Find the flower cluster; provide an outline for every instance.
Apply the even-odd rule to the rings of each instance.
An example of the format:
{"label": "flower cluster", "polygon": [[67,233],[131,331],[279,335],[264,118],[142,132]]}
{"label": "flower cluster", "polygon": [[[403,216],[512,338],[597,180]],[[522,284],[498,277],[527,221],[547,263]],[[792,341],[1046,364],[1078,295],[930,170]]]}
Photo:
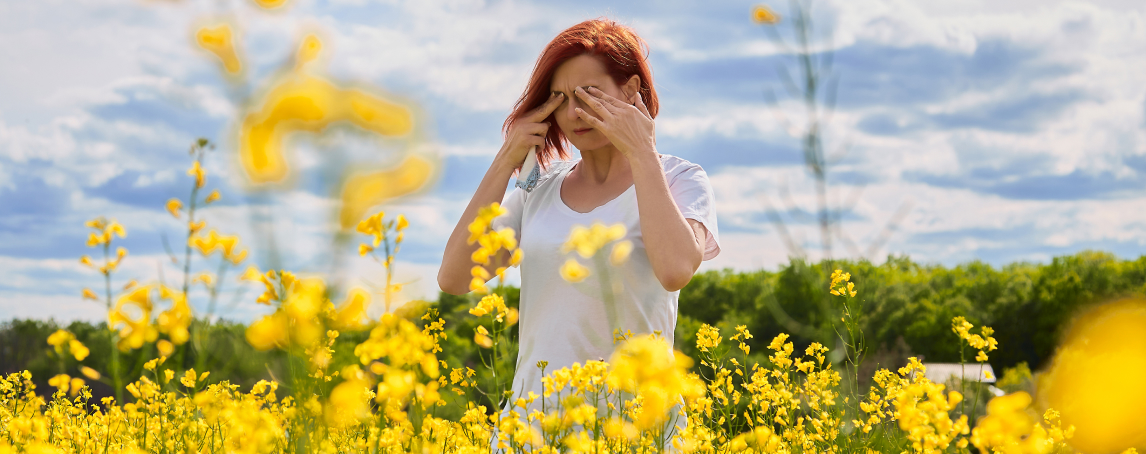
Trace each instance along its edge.
{"label": "flower cluster", "polygon": [[857,295],[854,283],[850,282],[851,274],[838,269],[836,269],[830,277],[831,281],[829,286],[831,295],[841,296],[854,297]]}
{"label": "flower cluster", "polygon": [[1046,454],[1064,449],[1065,441],[1073,436],[1074,427],[1063,429],[1060,424],[1058,412],[1050,409],[1043,415],[1049,429],[1041,425],[1027,411],[1033,400],[1029,394],[1021,391],[992,399],[988,404],[986,416],[980,419],[972,432],[971,443],[982,452]]}
{"label": "flower cluster", "polygon": [[76,339],[75,335],[69,331],[63,329],[59,329],[47,338],[47,343],[53,347],[57,355],[62,355],[65,344],[69,352],[78,361],[83,361],[91,352],[83,343]]}
{"label": "flower cluster", "polygon": [[960,339],[979,351],[975,359],[978,362],[986,362],[988,359],[986,352],[996,350],[998,345],[996,340],[991,336],[994,332],[992,328],[985,326],[980,327],[980,334],[971,334],[970,331],[974,326],[962,316],[957,316],[952,321],[952,331],[956,333]]}
{"label": "flower cluster", "polygon": [[[562,247],[562,252],[567,253],[575,251],[583,258],[588,259],[594,257],[598,251],[610,243],[614,243],[609,256],[609,263],[614,266],[620,266],[627,260],[633,249],[633,243],[629,240],[618,241],[626,236],[626,228],[622,223],[609,226],[599,223],[595,223],[589,227],[578,225],[573,226],[567,240]],[[559,270],[562,278],[569,282],[576,283],[582,281],[591,274],[590,269],[574,258],[569,258]]]}
{"label": "flower cluster", "polygon": [[[513,229],[508,227],[496,230],[491,229],[491,224],[495,218],[508,212],[498,202],[481,208],[474,221],[468,225],[469,236],[466,244],[479,244],[479,248],[472,254],[471,259],[477,266],[473,267],[471,271],[472,278],[469,290],[483,294],[490,292],[485,283],[495,275],[501,278],[508,266],[515,266],[520,263],[523,257],[523,251],[518,248],[516,233]],[[502,250],[509,254],[508,260],[503,263],[492,262]],[[489,267],[494,267],[493,274],[489,272]]]}

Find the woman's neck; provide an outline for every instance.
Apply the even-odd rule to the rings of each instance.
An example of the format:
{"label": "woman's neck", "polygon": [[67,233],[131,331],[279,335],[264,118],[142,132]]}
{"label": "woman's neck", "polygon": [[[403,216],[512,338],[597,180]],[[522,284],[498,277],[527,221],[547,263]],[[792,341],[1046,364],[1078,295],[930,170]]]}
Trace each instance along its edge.
{"label": "woman's neck", "polygon": [[586,182],[602,185],[621,179],[628,180],[632,179],[630,166],[628,160],[612,145],[595,150],[581,151],[581,161],[573,171],[579,173],[578,177]]}

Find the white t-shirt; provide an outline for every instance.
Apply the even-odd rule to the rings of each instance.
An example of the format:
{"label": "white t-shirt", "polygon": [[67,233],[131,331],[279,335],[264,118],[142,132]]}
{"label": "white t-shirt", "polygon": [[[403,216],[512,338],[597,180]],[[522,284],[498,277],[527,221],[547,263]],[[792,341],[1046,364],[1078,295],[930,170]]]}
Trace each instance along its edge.
{"label": "white t-shirt", "polygon": [[[635,335],[660,332],[672,346],[677,318],[678,292],[665,291],[654,274],[642,240],[635,185],[614,199],[586,213],[575,212],[560,197],[561,184],[577,162],[552,162],[531,193],[516,188],[505,197],[502,206],[509,212],[493,220],[494,228],[511,227],[516,231],[522,251],[519,332],[519,352],[513,384],[514,398],[527,396],[530,391],[542,396],[541,372],[536,366],[539,360],[548,361],[546,373],[589,360],[608,360],[614,349],[614,330],[630,331]],[[684,218],[699,221],[708,231],[702,260],[714,258],[720,251],[713,193],[706,173],[700,166],[677,157],[661,154],[660,159],[671,194]],[[591,226],[595,221],[606,225],[623,224],[634,247],[627,262],[616,268],[608,263],[609,247],[598,252],[599,262],[581,257],[574,251],[567,254],[560,251],[574,225]],[[575,258],[592,270],[590,276],[575,285],[561,278],[559,269],[568,258]],[[606,307],[597,262],[609,270],[608,279],[621,281],[604,287],[616,289],[613,308]],[[529,410],[541,408],[540,397]]]}

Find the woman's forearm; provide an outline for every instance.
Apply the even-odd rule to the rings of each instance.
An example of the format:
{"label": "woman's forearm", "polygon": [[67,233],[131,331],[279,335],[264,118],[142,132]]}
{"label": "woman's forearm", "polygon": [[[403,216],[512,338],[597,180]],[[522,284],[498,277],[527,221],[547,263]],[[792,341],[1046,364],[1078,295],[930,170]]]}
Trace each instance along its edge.
{"label": "woman's forearm", "polygon": [[514,170],[499,153],[486,173],[450,236],[447,242],[437,280],[442,291],[457,295],[468,293],[471,279],[470,269],[474,265],[470,257],[479,246],[467,244],[469,235],[468,226],[476,217],[480,208],[503,200],[508,180]]}
{"label": "woman's forearm", "polygon": [[701,263],[703,250],[692,228],[683,216],[673,200],[657,153],[640,153],[630,161],[637,197],[641,231],[646,251],[655,275],[666,290],[675,292],[687,284]]}

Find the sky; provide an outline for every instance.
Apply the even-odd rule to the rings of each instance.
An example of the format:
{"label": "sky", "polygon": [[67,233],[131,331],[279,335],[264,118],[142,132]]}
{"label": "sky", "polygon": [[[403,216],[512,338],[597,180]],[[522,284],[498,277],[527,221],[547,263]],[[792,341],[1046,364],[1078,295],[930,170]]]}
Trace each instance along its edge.
{"label": "sky", "polygon": [[[80,298],[84,287],[103,292],[104,279],[77,259],[103,253],[85,246],[88,219],[111,216],[125,226],[128,236],[114,243],[131,251],[111,281],[116,289],[128,281],[182,283],[183,275],[166,251],[181,251],[187,225],[164,211],[164,202],[190,193],[188,147],[199,136],[218,144],[206,157],[207,189],[219,189],[223,198],[201,212],[212,228],[239,235],[252,253],[246,264],[324,276],[343,287],[377,288],[384,279],[382,265],[354,253],[361,236],[343,248],[333,248],[337,182],[344,169],[386,166],[414,146],[438,159],[435,183],[419,193],[379,207],[390,216],[403,212],[412,222],[394,266],[395,282],[406,283],[397,300],[437,299],[436,272],[445,242],[500,146],[502,122],[521,93],[540,50],[562,29],[602,15],[628,25],[647,41],[661,109],[656,121],[657,150],[702,165],[714,188],[722,253],[700,269],[776,269],[802,250],[813,260],[821,257],[814,181],[804,163],[799,140],[806,123],[804,105],[788,95],[781,74],[798,63],[770,32],[790,40],[793,30],[788,2],[767,2],[782,18],[774,27],[753,23],[751,1],[596,1],[366,0],[294,1],[268,12],[249,0],[190,1],[48,0],[0,3],[0,133],[0,317],[98,321],[107,316],[103,304]],[[1146,83],[1146,5],[1139,1],[820,0],[813,3],[813,47],[818,58],[830,54],[837,95],[834,106],[821,106],[829,201],[840,213],[832,256],[884,261],[890,253],[950,267],[977,259],[998,266],[1020,261],[1039,262],[1093,248],[1134,259],[1146,252]],[[348,125],[290,137],[291,183],[271,191],[250,187],[237,165],[235,141],[238,121],[285,67],[304,34],[315,33],[323,42],[322,72],[331,80],[400,102],[414,112],[416,135],[401,140],[381,139]],[[225,78],[217,59],[192,42],[197,27],[233,23],[245,71],[240,78]],[[255,303],[256,287],[235,280],[241,269],[228,270],[214,316],[246,322],[272,309]],[[206,315],[208,296],[198,287],[190,294],[197,314]],[[218,255],[193,261],[193,272],[218,270]],[[787,236],[768,217],[769,207],[779,216]]]}

